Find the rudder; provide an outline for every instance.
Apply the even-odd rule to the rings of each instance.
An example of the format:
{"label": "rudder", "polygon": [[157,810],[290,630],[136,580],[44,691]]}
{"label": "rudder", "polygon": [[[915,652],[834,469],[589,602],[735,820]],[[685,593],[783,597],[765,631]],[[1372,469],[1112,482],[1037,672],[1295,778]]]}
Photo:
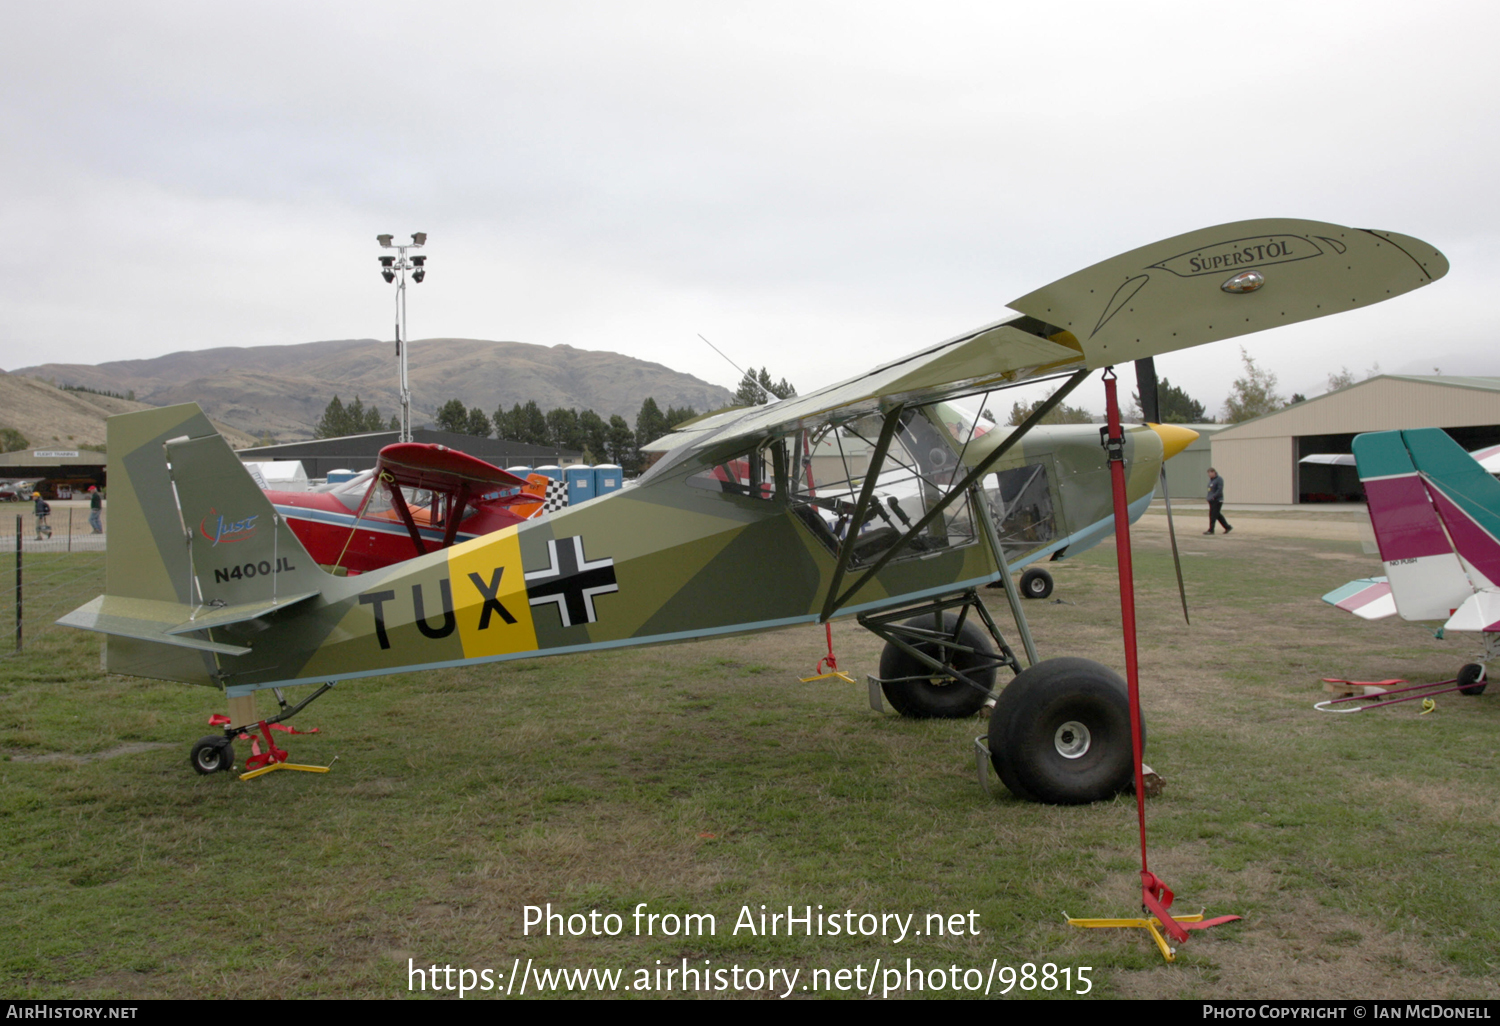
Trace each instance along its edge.
{"label": "rudder", "polygon": [[1402,431],[1385,431],[1363,434],[1355,438],[1353,448],[1359,474],[1366,491],[1369,513],[1398,613],[1406,620],[1446,619],[1475,591],[1458,559],[1409,452]]}
{"label": "rudder", "polygon": [[292,595],[320,591],[326,576],[313,562],[298,539],[221,436],[215,433],[171,439],[165,446],[183,530],[188,538],[195,592],[193,601],[206,606],[235,606],[284,599]]}
{"label": "rudder", "polygon": [[1440,428],[1403,430],[1403,440],[1460,559],[1476,587],[1494,589],[1500,581],[1500,507],[1500,483]]}

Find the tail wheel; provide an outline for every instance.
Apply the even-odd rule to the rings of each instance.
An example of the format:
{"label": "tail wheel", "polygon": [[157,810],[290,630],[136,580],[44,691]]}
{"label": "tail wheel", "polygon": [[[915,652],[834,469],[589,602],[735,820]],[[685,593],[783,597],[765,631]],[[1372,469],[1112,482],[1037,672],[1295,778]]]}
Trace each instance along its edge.
{"label": "tail wheel", "polygon": [[1487,684],[1485,668],[1480,664],[1472,663],[1464,665],[1459,672],[1456,682],[1461,693],[1467,696],[1479,696],[1485,691]]}
{"label": "tail wheel", "polygon": [[[975,650],[973,654],[950,651],[946,658],[940,645],[929,642],[914,644],[915,648],[940,660],[951,657],[949,665],[987,690],[981,691],[951,676],[938,673],[896,645],[887,643],[880,662],[880,678],[899,682],[881,684],[886,699],[899,714],[913,718],[964,718],[976,714],[993,691],[996,673],[994,649],[987,631],[972,620],[966,620],[957,638],[958,643]],[[933,616],[927,615],[908,620],[903,626],[934,630]],[[952,613],[944,615],[943,630],[951,635],[958,618]],[[905,681],[898,680],[909,677],[920,679]]]}
{"label": "tail wheel", "polygon": [[234,762],[234,752],[231,741],[221,735],[211,735],[199,739],[191,749],[190,759],[193,769],[201,776],[232,769]]}
{"label": "tail wheel", "polygon": [[1053,590],[1054,582],[1049,572],[1044,569],[1035,567],[1026,570],[1020,580],[1020,591],[1023,597],[1030,599],[1043,599],[1049,597]]}
{"label": "tail wheel", "polygon": [[1002,692],[990,717],[989,744],[992,762],[1001,781],[1019,798],[1053,804],[1082,804],[1106,799],[1131,786],[1134,776],[1128,689],[1117,673],[1097,663],[1076,657],[1043,661],[1019,674]]}

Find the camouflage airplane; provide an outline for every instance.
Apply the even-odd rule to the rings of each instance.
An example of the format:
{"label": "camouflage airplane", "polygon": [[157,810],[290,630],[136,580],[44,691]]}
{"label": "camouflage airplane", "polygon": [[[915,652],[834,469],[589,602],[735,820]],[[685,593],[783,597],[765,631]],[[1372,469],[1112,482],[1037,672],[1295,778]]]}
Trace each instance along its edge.
{"label": "camouflage airplane", "polygon": [[[852,615],[888,642],[876,682],[897,711],[914,716],[968,716],[992,696],[997,669],[1014,672],[990,720],[991,748],[999,777],[1019,795],[1046,801],[1091,802],[1129,784],[1133,771],[1125,687],[1111,670],[1079,659],[1038,661],[1008,569],[1038,559],[1073,554],[1113,531],[1108,461],[1096,428],[1035,428],[1092,370],[1381,301],[1441,278],[1448,263],[1433,247],[1410,237],[1302,220],[1271,219],[1235,223],[1177,236],[1096,264],[1014,301],[1006,318],[810,394],[698,420],[675,433],[675,445],[633,487],[562,512],[358,575],[334,576],[317,567],[195,405],[117,416],[109,422],[112,520],[107,592],[59,622],[107,634],[108,670],[222,688],[231,706],[224,732],[194,745],[192,765],[204,774],[233,766],[232,739],[256,725],[279,762],[267,725],[289,717],[340,681],[381,674],[762,630]],[[1123,439],[1132,516],[1150,501],[1162,459],[1192,439],[1184,428],[1136,426]],[[1017,429],[995,429],[983,413],[992,392],[1044,379],[1059,386]],[[978,599],[977,587],[1004,581],[1028,669]],[[254,691],[275,688],[283,712],[263,720],[254,712]],[[312,683],[322,686],[290,708],[279,689]]]}

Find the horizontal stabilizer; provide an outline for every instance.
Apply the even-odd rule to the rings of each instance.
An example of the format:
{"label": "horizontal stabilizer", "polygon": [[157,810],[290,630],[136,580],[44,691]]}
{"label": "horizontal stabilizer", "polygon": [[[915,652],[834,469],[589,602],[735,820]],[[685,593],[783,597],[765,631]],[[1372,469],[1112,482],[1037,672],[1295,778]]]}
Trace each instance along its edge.
{"label": "horizontal stabilizer", "polygon": [[107,635],[154,642],[177,647],[234,656],[248,654],[251,648],[226,644],[170,633],[169,629],[181,623],[190,610],[179,603],[104,595],[97,598],[57,620],[58,624],[102,633]]}
{"label": "horizontal stabilizer", "polygon": [[1444,626],[1447,630],[1480,632],[1485,631],[1500,631],[1500,593],[1486,591],[1475,593],[1458,608]]}
{"label": "horizontal stabilizer", "polygon": [[169,635],[181,635],[201,630],[254,620],[273,612],[283,610],[320,595],[320,592],[309,592],[277,600],[245,603],[233,606],[211,607],[201,607],[193,617],[166,631]]}
{"label": "horizontal stabilizer", "polygon": [[1323,601],[1367,620],[1379,619],[1395,615],[1397,611],[1391,588],[1385,577],[1355,580],[1321,597]]}

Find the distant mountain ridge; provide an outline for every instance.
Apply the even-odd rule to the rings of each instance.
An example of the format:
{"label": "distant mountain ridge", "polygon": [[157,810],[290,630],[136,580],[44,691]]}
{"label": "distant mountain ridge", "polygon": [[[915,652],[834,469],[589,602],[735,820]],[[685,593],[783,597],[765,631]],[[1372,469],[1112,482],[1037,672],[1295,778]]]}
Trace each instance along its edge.
{"label": "distant mountain ridge", "polygon": [[[52,363],[17,369],[11,373],[124,394],[133,390],[136,400],[157,407],[193,400],[213,419],[256,436],[269,434],[282,441],[310,438],[329,401],[336,395],[347,405],[357,395],[367,408],[375,404],[386,418],[398,411],[396,356],[393,343],[360,338],[276,346],[230,347],[173,353],[149,359],[113,361],[96,365]],[[731,391],[661,365],[611,352],[513,342],[466,339],[420,339],[409,343],[408,362],[415,425],[434,422],[436,410],[453,397],[492,416],[496,409],[535,400],[544,412],[557,406],[593,410],[605,418],[617,413],[632,424],[644,398],[653,397],[660,408],[692,406],[702,413],[731,403]]]}
{"label": "distant mountain ridge", "polygon": [[[149,408],[148,404],[94,392],[70,392],[29,376],[0,372],[0,426],[16,429],[27,439],[29,449],[72,449],[102,446],[106,440],[106,421],[110,416]],[[235,446],[252,445],[254,438],[221,423],[217,425]],[[119,392],[111,387],[101,391]]]}

